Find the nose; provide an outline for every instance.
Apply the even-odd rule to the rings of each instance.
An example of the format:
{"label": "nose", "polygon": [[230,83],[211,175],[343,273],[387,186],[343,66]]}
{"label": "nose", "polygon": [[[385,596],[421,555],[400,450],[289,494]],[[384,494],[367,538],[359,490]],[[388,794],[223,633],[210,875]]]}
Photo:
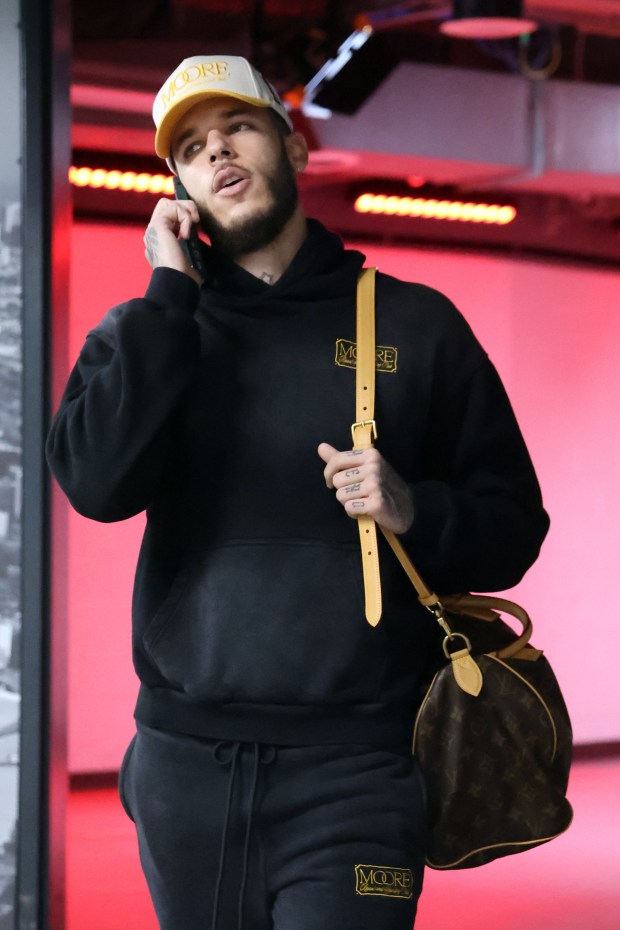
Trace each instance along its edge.
{"label": "nose", "polygon": [[213,129],[209,134],[207,142],[207,147],[209,155],[209,160],[212,165],[220,159],[232,158],[233,154],[232,148],[228,139],[218,130]]}

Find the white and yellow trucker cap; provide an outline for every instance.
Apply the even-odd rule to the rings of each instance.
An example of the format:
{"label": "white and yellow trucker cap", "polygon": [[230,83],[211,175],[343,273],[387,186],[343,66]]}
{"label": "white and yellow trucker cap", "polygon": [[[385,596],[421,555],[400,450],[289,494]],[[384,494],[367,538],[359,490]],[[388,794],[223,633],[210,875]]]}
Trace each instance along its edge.
{"label": "white and yellow trucker cap", "polygon": [[168,159],[170,155],[170,143],[174,128],[179,119],[197,103],[210,97],[229,96],[259,107],[270,107],[282,118],[292,131],[293,125],[284,104],[273,89],[245,58],[234,56],[214,56],[197,56],[185,59],[166,80],[155,98],[152,112],[156,128],[155,149],[158,156]]}

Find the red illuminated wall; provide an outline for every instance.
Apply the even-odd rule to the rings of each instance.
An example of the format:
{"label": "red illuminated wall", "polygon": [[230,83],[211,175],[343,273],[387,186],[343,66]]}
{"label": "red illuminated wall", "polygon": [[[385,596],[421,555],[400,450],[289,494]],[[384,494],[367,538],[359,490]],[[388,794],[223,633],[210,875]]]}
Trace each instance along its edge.
{"label": "red illuminated wall", "polygon": [[[112,769],[117,766],[133,731],[132,715],[137,689],[130,653],[130,604],[132,580],[144,521],[142,516],[116,524],[103,524],[90,521],[71,511],[68,522],[69,540],[68,576],[69,678],[69,771],[95,771]],[[97,324],[108,308],[128,297],[142,294],[150,277],[144,255],[143,228],[75,223],[73,231],[68,365],[73,365],[88,330]]]}
{"label": "red illuminated wall", "polygon": [[[508,389],[539,474],[553,525],[539,561],[512,596],[523,601],[533,614],[536,644],[546,649],[562,683],[572,715],[577,741],[620,740],[619,695],[616,657],[620,644],[612,584],[620,573],[620,559],[616,528],[620,524],[619,465],[620,338],[619,273],[568,266],[559,263],[420,250],[363,246],[369,260],[383,271],[440,288],[459,306],[497,366]],[[132,578],[143,522],[141,517],[116,525],[95,524],[71,513],[68,540],[69,623],[70,767],[72,771],[108,770],[117,766],[133,729],[132,712],[137,686],[130,663],[130,603]],[[87,332],[114,303],[142,293],[148,280],[141,229],[79,223],[74,226],[69,359],[74,360]]]}

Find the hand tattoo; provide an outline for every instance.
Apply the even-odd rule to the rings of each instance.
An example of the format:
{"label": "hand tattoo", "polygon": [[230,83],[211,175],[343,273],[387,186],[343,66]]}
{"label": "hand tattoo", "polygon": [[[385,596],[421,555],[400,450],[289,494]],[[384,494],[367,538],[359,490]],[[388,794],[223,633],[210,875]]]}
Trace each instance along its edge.
{"label": "hand tattoo", "polygon": [[360,472],[358,468],[353,468],[355,469],[350,469],[345,472],[345,476],[348,477],[355,476],[360,474]]}
{"label": "hand tattoo", "polygon": [[355,493],[359,491],[361,486],[361,483],[356,483],[356,484],[346,487],[345,489],[347,493]]}
{"label": "hand tattoo", "polygon": [[158,261],[158,239],[156,231],[150,227],[146,232],[145,236],[146,256],[148,261],[152,268],[156,268]]}
{"label": "hand tattoo", "polygon": [[364,501],[360,500],[358,500],[352,502],[352,506],[355,508],[362,509],[364,508]]}

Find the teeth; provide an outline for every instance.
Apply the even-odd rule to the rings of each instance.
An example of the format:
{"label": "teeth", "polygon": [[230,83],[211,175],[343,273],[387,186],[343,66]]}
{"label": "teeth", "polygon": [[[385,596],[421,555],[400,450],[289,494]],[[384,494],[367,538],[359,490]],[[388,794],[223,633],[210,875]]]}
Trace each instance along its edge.
{"label": "teeth", "polygon": [[235,177],[225,182],[224,187],[227,187],[232,185],[240,181],[241,180],[239,177]]}

